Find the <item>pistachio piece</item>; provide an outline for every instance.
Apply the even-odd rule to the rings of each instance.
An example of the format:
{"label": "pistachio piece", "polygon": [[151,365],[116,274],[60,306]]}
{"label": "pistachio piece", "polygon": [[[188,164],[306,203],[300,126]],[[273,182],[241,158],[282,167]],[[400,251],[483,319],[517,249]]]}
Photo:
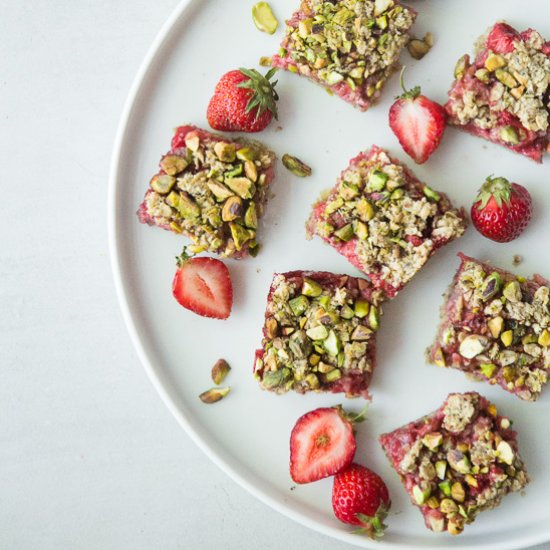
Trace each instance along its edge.
{"label": "pistachio piece", "polygon": [[256,207],[255,203],[250,203],[245,213],[244,222],[246,226],[252,229],[256,229],[258,220],[257,219]]}
{"label": "pistachio piece", "polygon": [[223,359],[218,359],[211,369],[211,377],[213,381],[216,385],[220,385],[226,377],[229,372],[231,368],[227,362]]}
{"label": "pistachio piece", "polygon": [[458,481],[454,483],[453,482],[451,489],[451,495],[454,500],[461,503],[464,502],[466,494],[463,485]]}
{"label": "pistachio piece", "polygon": [[436,461],[435,465],[436,473],[438,478],[444,480],[445,478],[447,466],[447,462],[443,460],[439,460],[441,461]]}
{"label": "pistachio piece", "polygon": [[368,226],[363,222],[356,220],[355,219],[353,226],[354,232],[358,239],[363,241],[367,239],[369,235]]}
{"label": "pistachio piece", "polygon": [[389,178],[388,175],[380,170],[373,170],[369,175],[367,183],[367,190],[370,192],[378,192],[383,190]]}
{"label": "pistachio piece", "polygon": [[313,373],[311,373],[306,376],[305,380],[309,387],[313,390],[317,389],[320,387],[320,383],[318,377]]}
{"label": "pistachio piece", "polygon": [[288,303],[291,309],[295,316],[299,317],[301,315],[307,310],[309,306],[309,302],[308,298],[304,295],[300,295],[288,301]]}
{"label": "pistachio piece", "polygon": [[461,451],[455,449],[451,449],[447,454],[447,460],[450,466],[455,470],[460,473],[465,474],[470,473],[471,469],[471,465],[469,460],[467,456]]}
{"label": "pistachio piece", "polygon": [[208,180],[207,185],[210,190],[214,195],[218,201],[222,201],[235,194],[230,190],[222,183],[218,182],[214,180]]}
{"label": "pistachio piece", "polygon": [[222,388],[212,388],[200,394],[199,397],[202,402],[207,404],[211,404],[219,401],[225,397],[230,391],[230,387],[224,387]]}
{"label": "pistachio piece", "polygon": [[490,73],[487,69],[483,68],[479,68],[481,69],[476,70],[474,74],[477,79],[484,83],[488,83],[489,81],[489,77]]}
{"label": "pistachio piece", "polygon": [[243,216],[243,204],[241,198],[233,195],[228,198],[223,205],[221,217],[222,216],[222,221],[229,222]]}
{"label": "pistachio piece", "polygon": [[325,79],[326,83],[331,86],[340,82],[344,80],[344,76],[336,71],[331,71],[326,75]]}
{"label": "pistachio piece", "polygon": [[422,438],[422,442],[426,447],[432,451],[435,451],[443,441],[443,437],[441,433],[437,432],[429,432]]}
{"label": "pistachio piece", "polygon": [[439,501],[436,496],[431,496],[426,502],[426,503],[431,509],[435,509],[439,508]]}
{"label": "pistachio piece", "polygon": [[267,389],[271,389],[279,387],[284,385],[290,377],[291,374],[289,369],[285,368],[276,370],[272,370],[264,372],[262,380],[262,386]]}
{"label": "pistachio piece", "polygon": [[224,180],[225,184],[233,191],[243,199],[251,199],[255,191],[255,187],[252,181],[246,177],[226,177]]}
{"label": "pistachio piece", "polygon": [[249,230],[238,224],[234,222],[229,223],[231,234],[237,250],[241,250],[245,243],[255,237],[255,232]]}
{"label": "pistachio piece", "polygon": [[471,487],[477,488],[478,486],[478,482],[476,478],[472,475],[470,474],[466,474],[464,477],[465,482]]}
{"label": "pistachio piece", "polygon": [[503,440],[498,443],[496,450],[496,455],[499,461],[509,465],[512,465],[515,455],[513,450],[510,444],[507,441]]}
{"label": "pistachio piece", "polygon": [[367,222],[371,220],[374,216],[374,207],[366,198],[362,197],[356,204],[355,209],[359,217],[362,221]]}
{"label": "pistachio piece", "polygon": [[438,484],[438,486],[441,491],[445,496],[450,497],[451,495],[451,482],[448,480],[444,480]]}
{"label": "pistachio piece", "polygon": [[288,154],[284,154],[282,158],[282,162],[285,167],[295,175],[299,177],[306,177],[311,175],[312,169],[302,161],[296,157],[292,156]]}
{"label": "pistachio piece", "polygon": [[151,188],[158,194],[165,195],[169,193],[174,186],[176,182],[176,178],[172,176],[168,175],[156,175],[151,179],[150,184]]}
{"label": "pistachio piece", "polygon": [[441,367],[445,367],[446,365],[445,357],[443,352],[441,348],[439,346],[434,352],[432,358],[433,361],[435,365]]}
{"label": "pistachio piece", "polygon": [[485,302],[492,298],[501,290],[503,281],[501,277],[498,272],[494,272],[485,279],[481,289],[482,293],[482,298]]}
{"label": "pistachio piece", "polygon": [[484,351],[488,347],[489,341],[486,337],[479,335],[467,335],[459,346],[459,352],[463,357],[467,359],[471,359],[475,357]]}
{"label": "pistachio piece", "polygon": [[469,66],[469,57],[466,53],[458,60],[455,66],[454,73],[455,78],[460,79],[463,77],[465,72]]}
{"label": "pistachio piece", "polygon": [[390,8],[390,7],[394,5],[394,1],[392,0],[375,0],[374,7],[374,14],[376,17],[380,15]]}
{"label": "pistachio piece", "polygon": [[378,331],[380,324],[380,316],[378,308],[373,305],[370,307],[369,316],[369,324],[370,328],[374,331]]}
{"label": "pistachio piece", "polygon": [[338,197],[332,201],[328,202],[325,208],[325,212],[329,215],[335,212],[341,207],[343,206],[344,202],[344,201],[342,197]]}
{"label": "pistachio piece", "polygon": [[341,309],[340,311],[340,315],[343,319],[347,319],[348,320],[353,318],[354,316],[354,310],[350,307],[348,305],[344,305]]}
{"label": "pistachio piece", "polygon": [[461,534],[464,528],[464,520],[458,516],[454,516],[448,520],[447,528],[448,532],[452,535],[457,535]]}
{"label": "pistachio piece", "polygon": [[344,242],[347,242],[353,238],[354,234],[353,226],[352,224],[348,224],[335,231],[334,230],[334,235]]}
{"label": "pistachio piece", "polygon": [[185,170],[188,165],[187,160],[183,157],[179,155],[168,154],[161,158],[160,166],[165,173],[170,176],[174,176],[179,173]]}
{"label": "pistachio piece", "polygon": [[247,147],[245,147],[238,150],[237,149],[236,155],[237,159],[244,161],[249,160],[253,161],[257,159],[257,153],[253,148]]}
{"label": "pistachio piece", "polygon": [[364,326],[362,325],[358,325],[352,332],[350,337],[352,341],[364,341],[368,340],[371,336],[372,335],[372,331]]}
{"label": "pistachio piece", "polygon": [[443,532],[445,528],[445,522],[444,518],[437,516],[431,515],[427,518],[429,523],[430,529],[434,532]]}
{"label": "pistachio piece", "polygon": [[277,320],[273,317],[270,317],[266,319],[265,326],[265,331],[267,338],[273,339],[277,336],[278,332],[278,324]]}
{"label": "pistachio piece", "polygon": [[497,316],[492,318],[488,321],[488,327],[494,339],[498,338],[501,333],[504,326],[504,320],[501,316]]}
{"label": "pistachio piece", "polygon": [[303,282],[302,291],[301,291],[303,295],[311,297],[316,297],[320,296],[322,292],[322,288],[317,282],[313,280],[308,278],[304,278]]}
{"label": "pistachio piece", "polygon": [[447,515],[448,514],[452,514],[457,512],[458,508],[457,504],[453,500],[449,498],[446,498],[441,500],[440,507],[441,512]]}
{"label": "pistachio piece", "polygon": [[415,502],[419,505],[423,505],[430,496],[431,492],[430,488],[428,487],[425,489],[421,489],[419,485],[415,485],[412,490],[412,492]]}
{"label": "pistachio piece", "polygon": [[425,41],[417,39],[411,39],[407,45],[407,50],[408,48],[409,53],[414,59],[419,60],[423,58],[427,54],[431,48]]}
{"label": "pistachio piece", "polygon": [[185,144],[188,149],[193,152],[197,152],[199,148],[200,144],[200,140],[199,135],[195,132],[190,132],[186,135],[185,140]]}
{"label": "pistachio piece", "polygon": [[339,369],[335,369],[323,375],[326,382],[333,382],[341,378],[342,374],[340,370]]}
{"label": "pistachio piece", "polygon": [[350,201],[359,195],[359,190],[358,186],[344,181],[339,187],[338,191],[340,196],[346,201]]}
{"label": "pistachio piece", "polygon": [[360,298],[355,301],[354,308],[354,315],[358,317],[359,318],[363,318],[367,316],[369,312],[370,308],[370,303],[366,300]]}
{"label": "pistachio piece", "polygon": [[270,34],[274,34],[278,26],[278,22],[274,15],[270,6],[267,2],[257,2],[252,9],[252,15],[253,21],[258,30]]}
{"label": "pistachio piece", "polygon": [[333,356],[337,356],[341,349],[341,344],[338,338],[333,330],[330,330],[327,338],[323,341],[323,345],[328,355]]}
{"label": "pistachio piece", "polygon": [[497,368],[496,364],[490,363],[484,363],[480,365],[480,369],[484,376],[488,378],[491,378],[495,372]]}
{"label": "pistachio piece", "polygon": [[216,155],[222,162],[226,162],[230,163],[234,161],[236,156],[236,149],[235,144],[221,141],[214,144],[214,151]]}
{"label": "pistachio piece", "polygon": [[246,177],[255,183],[258,179],[258,171],[256,166],[254,162],[249,160],[248,160],[244,162],[244,170]]}
{"label": "pistachio piece", "polygon": [[500,138],[507,143],[513,144],[514,145],[519,144],[520,141],[517,132],[513,126],[505,126],[500,129],[499,134]]}
{"label": "pistachio piece", "polygon": [[525,92],[526,88],[524,85],[522,85],[512,89],[510,92],[513,97],[518,100],[522,97]]}
{"label": "pistachio piece", "polygon": [[312,340],[324,340],[330,335],[324,325],[318,325],[311,328],[306,331],[306,335]]}
{"label": "pistachio piece", "polygon": [[518,84],[514,77],[505,69],[496,69],[495,74],[496,78],[501,82],[508,88],[515,88]]}
{"label": "pistachio piece", "polygon": [[522,293],[520,285],[518,281],[512,281],[505,285],[503,292],[503,296],[512,303],[516,303],[521,301],[522,297]]}
{"label": "pistachio piece", "polygon": [[307,36],[311,34],[313,25],[313,20],[311,19],[304,19],[299,21],[299,23],[298,32],[301,38],[307,38]]}
{"label": "pistachio piece", "polygon": [[540,335],[538,339],[538,344],[543,347],[549,347],[550,345],[550,332],[546,329],[544,329],[542,333]]}
{"label": "pistachio piece", "polygon": [[179,200],[177,208],[180,214],[183,218],[189,219],[193,219],[199,217],[201,212],[200,208],[189,194],[185,192],[179,193]]}
{"label": "pistachio piece", "polygon": [[485,67],[488,71],[493,72],[506,66],[507,62],[505,58],[501,55],[497,54],[490,54],[487,58],[485,62]]}
{"label": "pistachio piece", "polygon": [[439,194],[428,186],[426,184],[423,188],[423,192],[426,197],[430,200],[434,201],[435,202],[439,202],[441,198]]}
{"label": "pistachio piece", "polygon": [[513,331],[511,330],[507,330],[501,334],[500,338],[504,346],[508,347],[512,344],[513,338]]}

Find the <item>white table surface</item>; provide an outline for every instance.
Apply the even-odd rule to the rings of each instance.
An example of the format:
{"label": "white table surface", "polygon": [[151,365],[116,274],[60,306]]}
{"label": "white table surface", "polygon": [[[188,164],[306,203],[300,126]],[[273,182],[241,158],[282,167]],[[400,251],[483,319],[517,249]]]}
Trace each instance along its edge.
{"label": "white table surface", "polygon": [[0,549],[164,549],[292,549],[341,550],[353,548],[317,534],[276,513],[240,488],[204,456],[170,415],[146,377],[129,340],[115,297],[107,248],[106,204],[108,172],[112,145],[121,110],[134,75],[155,34],[176,5],[177,0],[48,1],[0,0],[0,183],[2,190],[0,229]]}

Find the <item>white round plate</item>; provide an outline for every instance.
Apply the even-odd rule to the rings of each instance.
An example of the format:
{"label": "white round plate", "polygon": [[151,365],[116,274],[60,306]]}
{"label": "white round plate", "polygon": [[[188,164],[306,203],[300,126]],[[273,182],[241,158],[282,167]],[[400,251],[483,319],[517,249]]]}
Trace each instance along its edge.
{"label": "white round plate", "polygon": [[[123,114],[114,151],[110,185],[110,237],[113,267],[121,306],[134,344],[152,381],[166,404],[204,452],[245,488],[277,510],[322,533],[365,548],[395,547],[512,548],[550,540],[550,509],[548,505],[550,389],[537,403],[525,403],[497,388],[467,380],[460,372],[425,365],[424,350],[435,336],[442,296],[458,265],[458,250],[524,275],[536,272],[550,276],[548,241],[550,233],[550,157],[543,166],[449,127],[441,147],[425,165],[417,167],[403,152],[387,124],[388,109],[399,90],[398,77],[391,79],[380,103],[364,114],[304,79],[289,73],[279,72],[280,117],[258,137],[280,156],[287,151],[313,166],[313,177],[298,180],[280,165],[260,235],[263,246],[258,258],[227,262],[234,286],[234,307],[229,321],[204,319],[180,307],[172,297],[171,282],[184,239],[168,232],[139,224],[135,213],[161,155],[168,151],[173,127],[189,122],[207,128],[205,109],[218,78],[227,71],[239,67],[256,67],[259,57],[276,52],[285,29],[283,24],[300,0],[271,0],[281,26],[273,37],[259,32],[250,20],[253,1],[207,0],[181,3],[157,37],[136,79]],[[350,158],[374,143],[386,148],[433,188],[446,191],[457,204],[469,207],[481,182],[490,174],[503,175],[528,187],[534,199],[534,221],[519,239],[503,246],[482,238],[471,226],[463,238],[440,251],[395,300],[387,304],[378,340],[378,365],[371,388],[373,398],[368,421],[358,427],[356,460],[375,469],[388,483],[393,503],[382,545],[356,535],[334,518],[331,507],[332,479],[295,487],[288,474],[288,437],[297,417],[317,407],[341,403],[358,412],[363,406],[362,400],[348,401],[338,395],[274,395],[260,390],[252,375],[254,350],[259,347],[266,296],[273,273],[296,269],[313,269],[360,275],[344,258],[317,239],[305,241],[304,223],[312,203],[322,190],[332,186]],[[376,437],[437,408],[450,391],[476,390],[484,394],[516,422],[522,453],[533,480],[524,493],[508,496],[497,510],[483,513],[459,538],[428,532],[379,446]],[[547,0],[531,0],[528,5],[511,0],[495,2],[426,0],[414,3],[419,15],[414,32],[419,37],[429,30],[435,35],[435,46],[422,61],[414,61],[404,52],[407,85],[421,84],[425,95],[444,103],[457,58],[472,50],[475,39],[498,19],[506,19],[521,30],[534,25],[543,35],[550,36],[550,5]],[[221,356],[233,366],[227,382],[233,387],[227,399],[214,405],[204,405],[197,396],[212,385],[209,368]],[[522,254],[523,264],[512,269],[513,255]]]}

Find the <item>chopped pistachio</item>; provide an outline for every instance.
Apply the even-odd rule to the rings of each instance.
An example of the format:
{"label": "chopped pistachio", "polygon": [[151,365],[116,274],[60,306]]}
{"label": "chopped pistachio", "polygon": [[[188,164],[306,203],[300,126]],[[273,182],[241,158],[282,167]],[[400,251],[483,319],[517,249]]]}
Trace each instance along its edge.
{"label": "chopped pistachio", "polygon": [[374,15],[377,16],[381,15],[383,13],[395,4],[393,0],[375,0],[374,7]]}
{"label": "chopped pistachio", "polygon": [[179,196],[179,200],[177,208],[179,212],[182,217],[187,219],[191,219],[199,217],[201,212],[200,208],[189,194],[182,192]]}
{"label": "chopped pistachio", "polygon": [[385,186],[389,176],[380,170],[373,170],[369,175],[367,186],[369,192],[378,192],[383,190]]}
{"label": "chopped pistachio", "polygon": [[222,388],[212,388],[200,394],[199,397],[202,402],[207,404],[211,404],[219,401],[225,397],[230,391],[230,387],[224,387]]}
{"label": "chopped pistachio", "polygon": [[366,222],[370,221],[374,216],[374,207],[366,198],[362,197],[356,204],[355,208],[360,219]]}
{"label": "chopped pistachio", "polygon": [[242,198],[235,196],[230,196],[225,202],[222,211],[222,221],[229,222],[235,220],[243,215],[243,207]]}
{"label": "chopped pistachio", "polygon": [[369,339],[372,335],[372,331],[366,327],[362,325],[358,325],[353,331],[350,337],[352,341],[365,341]]}
{"label": "chopped pistachio", "polygon": [[334,235],[344,242],[347,242],[353,238],[354,234],[353,226],[350,222],[350,224],[345,225],[339,229],[335,231],[334,230]]}
{"label": "chopped pistachio", "polygon": [[323,345],[327,353],[331,356],[335,356],[339,353],[341,348],[341,344],[338,338],[333,330],[330,330],[327,338],[323,341]]}
{"label": "chopped pistachio", "polygon": [[356,317],[362,318],[366,317],[368,315],[370,308],[370,303],[367,301],[363,299],[360,298],[355,301],[354,308],[354,313]]}
{"label": "chopped pistachio", "polygon": [[230,222],[230,227],[231,235],[234,241],[236,249],[241,250],[245,243],[254,237],[255,233],[234,222]]}
{"label": "chopped pistachio", "polygon": [[464,477],[465,482],[471,487],[477,488],[478,486],[478,482],[476,478],[472,475],[470,474],[466,474]]}
{"label": "chopped pistachio", "polygon": [[498,460],[508,465],[512,465],[515,455],[513,450],[510,444],[507,441],[503,440],[498,443],[496,450],[496,453]]}
{"label": "chopped pistachio", "polygon": [[438,486],[442,493],[446,496],[451,496],[451,482],[448,480],[444,480],[438,484]]}
{"label": "chopped pistachio", "polygon": [[506,86],[509,88],[515,88],[518,84],[514,77],[505,69],[496,69],[495,74],[496,78]]}
{"label": "chopped pistachio", "polygon": [[246,177],[226,177],[224,181],[227,186],[239,196],[244,199],[251,199],[255,190],[255,187],[252,181]]}
{"label": "chopped pistachio", "polygon": [[541,346],[545,347],[549,347],[550,345],[550,332],[546,329],[544,329],[542,333],[540,335],[538,339],[538,344]]}
{"label": "chopped pistachio", "polygon": [[426,197],[431,200],[432,200],[438,203],[441,198],[439,194],[428,186],[426,184],[423,188],[423,192]]}
{"label": "chopped pistachio", "polygon": [[500,129],[499,134],[501,139],[507,143],[515,145],[519,144],[520,141],[517,132],[513,126],[505,126]]}
{"label": "chopped pistachio", "polygon": [[266,319],[265,327],[266,335],[268,338],[272,339],[276,337],[278,332],[278,323],[277,321],[274,317],[270,317]]}
{"label": "chopped pistachio", "polygon": [[443,437],[441,433],[437,432],[430,432],[425,435],[422,439],[422,443],[429,449],[432,451],[435,451],[443,441]]}
{"label": "chopped pistachio", "polygon": [[306,376],[305,380],[309,387],[314,390],[319,388],[320,384],[318,377],[313,373],[311,373]]}
{"label": "chopped pistachio", "polygon": [[376,331],[379,329],[380,323],[380,315],[378,309],[378,308],[374,306],[374,305],[370,307],[369,316],[369,325],[372,330]]}
{"label": "chopped pistachio", "polygon": [[485,67],[488,71],[493,72],[506,66],[507,62],[505,58],[501,55],[497,54],[490,54],[487,58],[485,62]]}
{"label": "chopped pistachio", "polygon": [[489,81],[489,77],[490,73],[486,68],[482,68],[477,70],[474,73],[477,79],[484,83],[488,83]]}
{"label": "chopped pistachio", "polygon": [[220,385],[224,380],[229,372],[230,372],[231,368],[227,362],[223,359],[218,359],[211,369],[211,376],[213,381],[216,385]]}
{"label": "chopped pistachio", "polygon": [[512,344],[513,338],[513,331],[511,330],[507,330],[501,334],[500,338],[504,346],[508,347]]}
{"label": "chopped pistachio", "polygon": [[168,194],[172,189],[176,183],[176,179],[172,176],[168,175],[156,175],[151,179],[150,184],[151,188],[156,192],[162,195]]}
{"label": "chopped pistachio", "polygon": [[326,381],[328,382],[332,382],[337,380],[341,378],[342,374],[340,370],[339,369],[335,369],[324,375]]}
{"label": "chopped pistachio", "polygon": [[246,210],[244,218],[244,222],[246,226],[252,229],[256,229],[258,222],[257,216],[256,207],[255,203],[251,202]]}
{"label": "chopped pistachio", "polygon": [[274,34],[278,26],[278,22],[274,15],[270,6],[267,2],[257,2],[252,9],[252,15],[255,26],[261,31],[270,34]]}
{"label": "chopped pistachio", "polygon": [[454,73],[455,78],[460,79],[463,77],[465,72],[469,65],[469,56],[467,55],[463,55],[457,62],[455,66]]}
{"label": "chopped pistachio", "polygon": [[454,513],[458,511],[458,507],[456,503],[452,499],[448,498],[446,498],[441,500],[440,507],[441,512],[445,514],[450,514]]}
{"label": "chopped pistachio", "polygon": [[174,176],[183,171],[184,171],[188,164],[187,160],[183,156],[177,155],[168,154],[163,157],[160,162],[160,166],[165,173],[170,176]]}
{"label": "chopped pistachio", "polygon": [[321,295],[322,291],[322,287],[317,282],[313,280],[308,278],[304,278],[303,283],[302,289],[302,293],[306,296],[313,297],[317,297]]}
{"label": "chopped pistachio", "polygon": [[412,490],[413,496],[415,500],[418,505],[423,505],[429,497],[431,493],[430,488],[422,489],[417,485],[415,485]]}
{"label": "chopped pistachio", "polygon": [[308,298],[304,295],[300,295],[288,301],[288,303],[292,311],[297,317],[303,314],[307,310],[309,306],[309,302]]}
{"label": "chopped pistachio", "polygon": [[456,481],[458,482],[453,483],[451,487],[451,495],[454,500],[461,503],[464,502],[466,494],[463,486],[460,482]]}
{"label": "chopped pistachio", "polygon": [[231,163],[235,160],[236,154],[236,149],[235,144],[221,141],[214,144],[214,151],[216,155],[222,162],[226,162]]}
{"label": "chopped pistachio", "polygon": [[258,173],[257,168],[254,162],[249,160],[248,160],[244,162],[244,171],[247,178],[253,182],[256,182],[258,178]]}
{"label": "chopped pistachio", "polygon": [[487,347],[489,343],[488,339],[483,336],[474,334],[466,336],[460,344],[459,349],[459,354],[468,359],[472,359],[484,351]]}
{"label": "chopped pistachio", "polygon": [[436,473],[438,478],[444,480],[445,478],[447,466],[447,462],[443,460],[439,460],[441,461],[436,461],[435,465]]}
{"label": "chopped pistachio", "polygon": [[497,368],[496,364],[490,363],[484,363],[480,365],[480,369],[484,376],[488,378],[491,378],[495,372]]}
{"label": "chopped pistachio", "polygon": [[446,365],[445,357],[441,348],[439,347],[434,351],[433,356],[433,361],[436,366],[445,367]]}
{"label": "chopped pistachio", "polygon": [[482,292],[482,300],[487,301],[492,298],[501,290],[503,281],[501,277],[498,272],[494,272],[485,279],[481,290]]}
{"label": "chopped pistachio", "polygon": [[235,194],[230,190],[222,183],[218,182],[214,180],[209,180],[207,185],[211,192],[213,193],[217,200],[222,201]]}
{"label": "chopped pistachio", "polygon": [[457,516],[453,516],[455,517],[450,518],[448,522],[447,527],[448,532],[452,535],[458,535],[463,532],[464,526],[464,521],[463,519]]}
{"label": "chopped pistachio", "polygon": [[295,175],[299,177],[306,177],[311,175],[312,169],[297,157],[292,156],[288,154],[284,154],[282,158],[283,165],[290,171]]}
{"label": "chopped pistachio", "polygon": [[245,147],[240,149],[236,151],[236,157],[240,160],[244,161],[249,160],[253,161],[257,159],[257,152],[253,149],[249,147]]}
{"label": "chopped pistachio", "polygon": [[311,328],[306,331],[306,335],[313,340],[324,340],[330,335],[324,325],[318,325]]}
{"label": "chopped pistachio", "polygon": [[467,456],[462,452],[458,450],[450,450],[447,454],[447,460],[450,466],[456,471],[463,474],[470,473],[471,469],[471,465],[469,460]]}
{"label": "chopped pistachio", "polygon": [[506,284],[503,290],[503,294],[506,299],[513,303],[519,302],[522,298],[522,294],[520,285],[518,281],[512,281]]}
{"label": "chopped pistachio", "polygon": [[498,338],[501,333],[504,326],[504,320],[501,316],[497,316],[492,318],[488,321],[488,327],[494,339]]}
{"label": "chopped pistachio", "polygon": [[356,235],[358,239],[363,241],[367,239],[369,235],[368,226],[363,222],[356,220],[354,223],[353,227],[355,234]]}
{"label": "chopped pistachio", "polygon": [[349,306],[347,304],[342,307],[340,311],[340,315],[343,319],[347,319],[348,320],[353,318],[355,314],[353,309]]}

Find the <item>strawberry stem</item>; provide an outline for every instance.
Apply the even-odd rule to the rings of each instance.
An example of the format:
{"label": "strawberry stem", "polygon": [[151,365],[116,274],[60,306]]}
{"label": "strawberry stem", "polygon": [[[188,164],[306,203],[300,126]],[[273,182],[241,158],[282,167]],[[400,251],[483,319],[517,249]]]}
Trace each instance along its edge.
{"label": "strawberry stem", "polygon": [[176,256],[176,262],[178,267],[182,267],[187,261],[193,257],[193,254],[188,253],[187,248],[187,246],[184,246],[182,252],[179,256]]}
{"label": "strawberry stem", "polygon": [[411,99],[413,100],[419,96],[421,92],[420,86],[416,86],[409,90],[406,89],[404,83],[404,74],[406,67],[405,65],[401,70],[400,77],[400,84],[402,89],[404,93],[395,99]]}
{"label": "strawberry stem", "polygon": [[499,208],[501,207],[503,202],[507,205],[510,203],[510,199],[512,188],[510,183],[506,178],[500,177],[494,177],[491,175],[486,180],[482,186],[476,198],[477,207],[478,211],[484,209],[491,198],[495,198],[494,199]]}
{"label": "strawberry stem", "polygon": [[250,89],[253,93],[248,102],[246,108],[248,114],[252,109],[256,108],[256,121],[264,111],[269,110],[276,120],[278,115],[276,102],[279,98],[275,88],[278,81],[270,81],[278,69],[272,67],[264,76],[254,69],[239,68],[239,71],[249,79],[237,84],[237,87]]}

